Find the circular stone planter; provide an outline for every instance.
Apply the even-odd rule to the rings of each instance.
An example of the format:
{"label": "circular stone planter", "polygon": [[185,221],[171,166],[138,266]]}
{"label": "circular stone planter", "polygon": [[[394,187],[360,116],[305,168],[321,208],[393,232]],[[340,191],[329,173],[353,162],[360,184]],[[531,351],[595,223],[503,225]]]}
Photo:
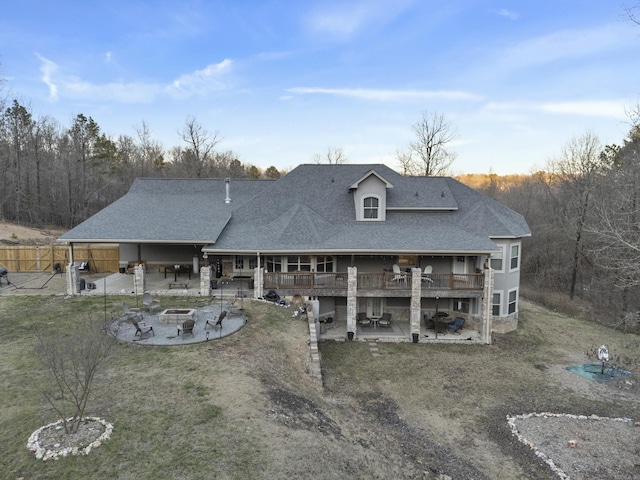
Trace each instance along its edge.
{"label": "circular stone planter", "polygon": [[[109,439],[113,430],[113,425],[97,417],[85,417],[81,422],[78,434],[64,434],[60,433],[64,428],[62,419],[39,428],[30,435],[26,447],[35,454],[36,458],[45,461],[52,458],[56,459],[70,455],[88,455],[92,449],[101,445],[103,441]],[[54,440],[56,437],[60,439],[59,443]]]}

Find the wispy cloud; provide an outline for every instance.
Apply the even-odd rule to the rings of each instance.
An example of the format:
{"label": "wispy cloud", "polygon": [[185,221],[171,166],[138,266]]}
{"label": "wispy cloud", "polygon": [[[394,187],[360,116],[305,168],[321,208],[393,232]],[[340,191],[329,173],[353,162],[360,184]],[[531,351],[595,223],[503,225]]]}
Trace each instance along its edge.
{"label": "wispy cloud", "polygon": [[596,116],[620,119],[625,117],[625,106],[629,104],[629,100],[591,100],[535,103],[537,102],[493,102],[486,105],[486,109],[492,111],[512,112],[523,111],[533,111],[558,114],[566,114],[584,116]]}
{"label": "wispy cloud", "polygon": [[361,0],[354,2],[338,2],[329,6],[325,5],[315,8],[304,20],[305,26],[312,34],[326,36],[335,40],[347,40],[365,28],[373,24],[383,24],[391,21],[414,2],[410,0]]}
{"label": "wispy cloud", "polygon": [[410,90],[370,89],[336,89],[324,88],[302,87],[294,87],[286,91],[297,94],[317,94],[338,96],[356,98],[365,100],[382,101],[393,101],[423,99],[439,99],[467,101],[477,101],[482,99],[482,97],[472,93],[461,91],[446,91]]}
{"label": "wispy cloud", "polygon": [[189,74],[182,75],[171,84],[167,89],[168,93],[181,97],[196,95],[205,95],[212,91],[224,89],[225,85],[223,78],[232,70],[232,61],[228,58],[219,63],[207,65],[204,69],[195,71]]}
{"label": "wispy cloud", "polygon": [[58,101],[58,87],[51,78],[55,73],[57,71],[58,67],[56,63],[36,53],[36,55],[42,63],[40,69],[42,75],[41,80],[46,84],[49,89],[49,100],[54,101]]}
{"label": "wispy cloud", "polygon": [[[210,93],[226,88],[225,77],[232,69],[232,61],[228,58],[219,63],[208,65],[203,69],[182,75],[168,85],[146,82],[112,82],[101,84],[92,83],[73,76],[61,74],[59,66],[54,62],[44,57],[37,55],[41,62],[40,70],[42,74],[41,79],[49,88],[49,101],[57,101],[61,97],[85,100],[111,101],[125,103],[149,103],[164,95],[182,99],[194,96],[205,96]],[[105,56],[106,61],[111,60],[111,54]]]}
{"label": "wispy cloud", "polygon": [[495,12],[500,16],[506,17],[507,18],[511,20],[516,20],[518,19],[520,15],[516,12],[506,9],[501,9]]}
{"label": "wispy cloud", "polygon": [[606,25],[597,28],[580,30],[576,29],[564,30],[546,35],[532,38],[515,45],[503,52],[499,61],[503,66],[516,67],[548,63],[561,60],[584,57],[607,51],[625,45],[629,45],[632,40],[628,34],[628,30],[622,29],[620,25]]}

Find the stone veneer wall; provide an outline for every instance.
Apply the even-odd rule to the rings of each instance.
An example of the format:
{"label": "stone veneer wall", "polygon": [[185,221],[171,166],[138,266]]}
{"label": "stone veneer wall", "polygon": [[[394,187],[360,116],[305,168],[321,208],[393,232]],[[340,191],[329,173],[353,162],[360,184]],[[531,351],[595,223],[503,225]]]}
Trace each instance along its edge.
{"label": "stone veneer wall", "polygon": [[516,312],[505,317],[498,317],[494,316],[492,319],[492,333],[501,334],[505,334],[512,331],[516,330],[518,326],[518,313]]}
{"label": "stone veneer wall", "polygon": [[211,278],[211,274],[212,268],[209,266],[205,266],[200,268],[200,296],[211,296],[211,287],[210,289],[211,284],[210,282]]}
{"label": "stone veneer wall", "polygon": [[314,380],[319,381],[322,385],[321,360],[318,346],[319,330],[319,325],[315,320],[312,309],[311,304],[307,303],[306,307],[307,313],[307,318],[309,329],[309,373]]}

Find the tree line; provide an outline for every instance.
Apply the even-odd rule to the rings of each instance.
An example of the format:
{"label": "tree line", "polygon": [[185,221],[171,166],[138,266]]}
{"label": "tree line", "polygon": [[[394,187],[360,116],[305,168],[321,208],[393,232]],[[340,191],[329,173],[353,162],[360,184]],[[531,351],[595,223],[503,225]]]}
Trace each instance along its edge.
{"label": "tree line", "polygon": [[192,117],[188,118],[179,134],[182,144],[167,150],[152,137],[145,121],[136,129],[136,136],[120,135],[115,139],[105,134],[93,118],[78,113],[67,128],[49,116],[34,117],[29,107],[14,99],[9,105],[0,104],[0,169],[3,173],[3,183],[0,189],[0,218],[17,223],[38,226],[54,225],[71,228],[124,195],[136,177],[181,178],[278,178],[281,174],[274,165],[263,171],[254,165],[241,162],[235,152],[218,150],[219,136],[208,132]]}
{"label": "tree line", "polygon": [[584,300],[589,315],[595,320],[627,330],[640,331],[640,112],[636,111],[632,116],[632,126],[627,136],[620,145],[602,145],[594,133],[586,133],[567,142],[558,155],[548,161],[545,169],[531,174],[506,177],[489,174],[480,178],[463,176],[461,180],[471,184],[488,195],[525,216],[533,235],[524,241],[521,271],[522,285],[542,293],[559,292],[565,293],[569,301]]}

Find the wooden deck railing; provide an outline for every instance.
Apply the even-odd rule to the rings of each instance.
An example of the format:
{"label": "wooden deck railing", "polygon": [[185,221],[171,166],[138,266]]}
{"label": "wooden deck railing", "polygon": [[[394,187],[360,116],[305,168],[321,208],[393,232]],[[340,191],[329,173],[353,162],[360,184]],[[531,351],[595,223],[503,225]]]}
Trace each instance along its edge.
{"label": "wooden deck railing", "polygon": [[[292,289],[297,290],[320,289],[347,289],[347,272],[331,273],[301,272],[269,272],[264,274],[264,289]],[[434,274],[422,275],[421,288],[426,289],[475,290],[483,289],[484,274],[456,274],[450,273],[448,274]],[[412,280],[410,272],[398,274],[386,272],[378,273],[357,273],[357,290],[383,289],[387,290],[410,289]]]}

